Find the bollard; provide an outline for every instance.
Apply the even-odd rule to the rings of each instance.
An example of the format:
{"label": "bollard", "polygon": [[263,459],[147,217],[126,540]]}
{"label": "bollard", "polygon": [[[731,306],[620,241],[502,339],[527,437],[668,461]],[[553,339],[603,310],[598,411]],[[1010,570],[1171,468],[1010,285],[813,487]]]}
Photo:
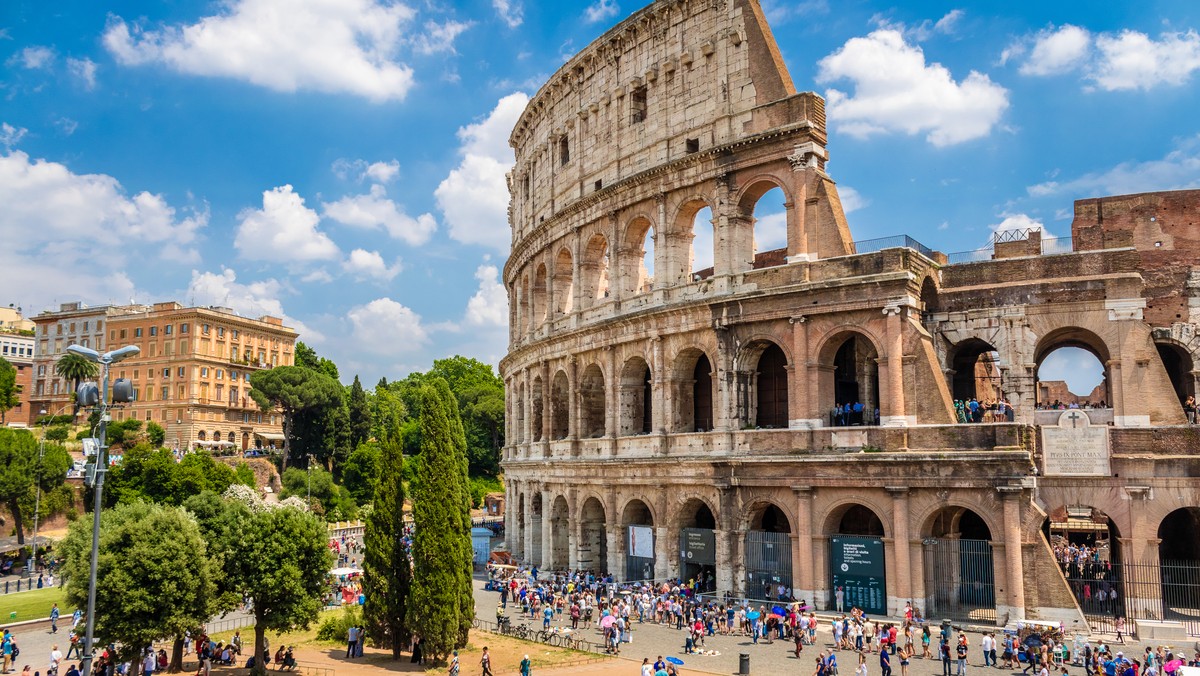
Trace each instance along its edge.
{"label": "bollard", "polygon": [[6,580],[4,584],[5,586],[4,591],[5,595],[9,593],[9,581]]}
{"label": "bollard", "polygon": [[740,653],[739,660],[739,669],[738,673],[740,676],[750,675],[750,655],[746,653]]}

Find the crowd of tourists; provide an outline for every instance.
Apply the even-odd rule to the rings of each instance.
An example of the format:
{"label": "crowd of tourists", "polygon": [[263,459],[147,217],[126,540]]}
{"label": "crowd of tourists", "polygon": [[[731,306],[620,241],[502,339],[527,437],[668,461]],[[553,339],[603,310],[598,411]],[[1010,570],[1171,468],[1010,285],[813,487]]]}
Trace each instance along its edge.
{"label": "crowd of tourists", "polygon": [[962,423],[1011,422],[1015,421],[1015,410],[1007,399],[981,401],[975,398],[953,401],[957,422]]}
{"label": "crowd of tourists", "polygon": [[1082,409],[1105,409],[1109,407],[1105,400],[1094,403],[1089,400],[1085,400],[1082,402],[1074,402],[1066,403],[1056,399],[1054,402],[1040,402],[1037,406],[1037,410],[1059,410]]}

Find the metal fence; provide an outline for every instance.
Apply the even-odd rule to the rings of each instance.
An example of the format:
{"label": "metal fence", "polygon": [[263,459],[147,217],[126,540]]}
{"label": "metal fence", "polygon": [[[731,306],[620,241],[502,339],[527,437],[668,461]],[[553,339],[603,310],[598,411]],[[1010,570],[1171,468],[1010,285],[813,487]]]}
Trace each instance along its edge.
{"label": "metal fence", "polygon": [[1093,562],[1062,564],[1063,572],[1079,605],[1094,630],[1103,633],[1116,633],[1116,618],[1126,618],[1126,633],[1135,634],[1137,620],[1180,622],[1190,636],[1200,636],[1200,560],[1165,560],[1145,562]]}
{"label": "metal fence", "polygon": [[944,617],[956,620],[993,624],[997,621],[995,601],[993,548],[989,540],[939,539],[924,544],[924,563],[926,598],[926,616],[933,618]]}
{"label": "metal fence", "polygon": [[[30,591],[39,589],[36,578],[18,578],[14,579],[6,579],[3,584],[1,593],[5,594]],[[56,586],[63,586],[66,582],[61,576],[55,580],[57,584],[53,585],[43,583],[42,588],[50,588]]]}
{"label": "metal fence", "polygon": [[782,533],[751,530],[745,534],[745,562],[747,595],[752,597],[779,598],[778,590],[781,585],[786,590],[792,589],[792,564],[791,537],[789,533]]}
{"label": "metal fence", "polygon": [[933,258],[933,250],[908,235],[896,235],[887,237],[856,241],[853,244],[855,254],[863,254],[876,252],[891,248],[907,248],[915,250],[929,258]]}

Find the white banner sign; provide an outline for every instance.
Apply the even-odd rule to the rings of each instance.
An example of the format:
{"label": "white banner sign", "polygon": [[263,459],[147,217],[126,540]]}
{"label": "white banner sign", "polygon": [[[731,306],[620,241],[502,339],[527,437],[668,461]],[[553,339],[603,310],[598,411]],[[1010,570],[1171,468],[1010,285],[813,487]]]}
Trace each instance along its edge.
{"label": "white banner sign", "polygon": [[648,526],[629,526],[629,544],[628,555],[633,557],[646,558],[654,558],[653,528]]}

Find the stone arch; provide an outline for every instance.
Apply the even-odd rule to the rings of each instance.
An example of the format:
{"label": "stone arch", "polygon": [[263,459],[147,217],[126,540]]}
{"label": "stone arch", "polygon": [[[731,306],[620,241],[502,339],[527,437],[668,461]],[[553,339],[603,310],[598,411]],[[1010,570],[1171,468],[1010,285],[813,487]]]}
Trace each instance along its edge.
{"label": "stone arch", "polygon": [[716,531],[718,527],[716,512],[706,498],[692,495],[685,498],[676,513],[675,521],[679,532],[679,547],[680,575],[682,579],[694,581],[702,592],[716,591],[716,572],[718,565],[725,566],[729,565],[729,561],[719,561],[716,555]]}
{"label": "stone arch", "polygon": [[746,402],[746,409],[741,419],[747,423],[752,423],[755,427],[785,429],[789,426],[789,396],[790,358],[787,350],[772,338],[756,338],[748,342],[738,361],[742,364],[739,375],[739,386],[745,396],[739,398]]}
{"label": "stone arch", "polygon": [[626,500],[621,510],[621,526],[637,525],[655,526],[657,522],[652,500],[643,495],[636,495]]}
{"label": "stone arch", "polygon": [[994,614],[996,601],[995,558],[993,547],[993,531],[984,516],[970,508],[951,504],[937,506],[924,521],[921,531],[924,535],[922,552],[926,594],[926,611],[930,617],[952,617],[971,620],[978,612],[981,617]]}
{"label": "stone arch", "polygon": [[939,292],[937,284],[932,275],[927,275],[922,282],[920,293],[920,300],[922,312],[922,316],[926,317],[930,314],[939,311]]}
{"label": "stone arch", "polygon": [[557,370],[551,382],[551,439],[558,440],[568,438],[570,426],[570,388],[567,374],[562,370]]}
{"label": "stone arch", "polygon": [[714,529],[718,528],[717,511],[707,498],[693,495],[684,498],[677,512],[677,527],[682,528],[697,528]]}
{"label": "stone arch", "polygon": [[578,433],[581,438],[598,438],[606,435],[606,387],[604,373],[599,365],[592,363],[583,370],[579,380],[580,418],[578,422]]}
{"label": "stone arch", "polygon": [[[653,262],[655,235],[653,223],[649,218],[639,215],[626,226],[619,255],[622,290],[624,295],[631,296],[649,292],[653,284]],[[646,260],[650,260],[650,266],[646,265]]]}
{"label": "stone arch", "polygon": [[952,374],[951,381],[952,398],[956,400],[965,401],[976,399],[980,401],[995,401],[1004,395],[1001,384],[997,350],[993,345],[979,338],[972,337],[955,344],[949,351],[947,357]]}
{"label": "stone arch", "polygon": [[564,496],[558,495],[552,501],[549,513],[549,526],[551,534],[551,542],[550,551],[545,554],[545,562],[544,566],[552,570],[565,570],[570,567],[569,556],[569,541],[570,513],[568,501]]}
{"label": "stone arch", "polygon": [[[1112,406],[1111,377],[1109,362],[1112,354],[1105,340],[1091,330],[1076,326],[1059,327],[1049,332],[1038,341],[1035,351],[1035,400],[1038,405],[1052,404],[1054,399],[1061,399],[1061,396],[1056,396],[1048,381],[1044,385],[1041,372],[1044,363],[1050,355],[1064,348],[1077,348],[1089,353],[1099,362],[1102,375],[1101,382],[1089,393],[1069,393],[1090,402],[1095,397]],[[1072,402],[1062,402],[1068,404]]]}
{"label": "stone arch", "polygon": [[889,513],[871,501],[857,497],[837,503],[828,510],[823,520],[823,533],[833,535],[837,534],[858,536],[891,537],[891,526],[878,515]]}
{"label": "stone arch", "polygon": [[607,533],[606,513],[603,500],[596,495],[588,495],[580,505],[578,519],[577,557],[580,570],[590,570],[600,573],[607,572],[608,564]]}
{"label": "stone arch", "polygon": [[516,418],[515,435],[514,441],[518,443],[523,443],[527,441],[525,428],[526,418],[526,412],[525,408],[526,398],[526,387],[524,383],[519,383],[516,387],[515,418]]}
{"label": "stone arch", "polygon": [[[672,221],[673,225],[671,236],[671,260],[675,262],[674,279],[678,282],[688,283],[709,277],[713,274],[716,255],[715,225],[711,200],[702,196],[693,196],[688,198],[679,206]],[[707,214],[707,221],[703,222],[702,214]]]}
{"label": "stone arch", "polygon": [[543,382],[541,376],[537,374],[534,378],[531,384],[531,441],[536,442],[544,441],[544,391]]}
{"label": "stone arch", "polygon": [[621,512],[621,523],[626,546],[624,580],[649,580],[655,578],[655,569],[658,547],[655,541],[657,537],[654,528],[657,521],[650,501],[639,497],[633,497],[626,502]]}
{"label": "stone arch", "polygon": [[[821,342],[817,352],[819,376],[818,385],[818,400],[820,409],[828,412],[828,418],[830,426],[841,426],[865,424],[877,424],[876,411],[881,408],[878,361],[882,355],[879,349],[879,344],[871,334],[859,328],[843,326],[833,330]],[[848,405],[851,410],[845,410]]]}
{"label": "stone arch", "polygon": [[546,321],[548,308],[547,301],[549,279],[546,265],[542,263],[537,266],[533,280],[533,285],[531,290],[530,305],[531,330],[535,330]]}
{"label": "stone arch", "polygon": [[[974,501],[953,499],[947,502],[940,502],[921,513],[914,522],[921,524],[919,533],[924,537],[941,537],[948,533],[963,532],[957,529],[962,525],[963,517],[969,515],[967,524],[970,534],[980,534],[980,524],[988,537],[978,539],[994,540],[1003,533],[1001,524],[995,523],[995,508],[980,504],[970,504]],[[980,523],[976,525],[971,519],[978,519]]]}
{"label": "stone arch", "polygon": [[[751,269],[757,269],[785,264],[787,251],[787,229],[793,207],[793,201],[787,182],[771,174],[760,174],[749,179],[741,190],[737,199],[739,219],[746,220],[749,232]],[[779,190],[784,207],[784,213],[772,217],[782,216],[782,223],[769,223],[763,216],[759,207],[764,197],[773,190]],[[771,238],[765,230],[769,225],[782,230],[782,237]]]}
{"label": "stone arch", "polygon": [[1159,562],[1161,577],[1163,607],[1177,617],[1165,617],[1162,619],[1186,619],[1194,622],[1200,615],[1200,587],[1197,583],[1197,575],[1200,570],[1200,538],[1196,537],[1200,530],[1200,507],[1191,506],[1177,509],[1169,513],[1160,523],[1157,534],[1161,542],[1159,546]]}
{"label": "stone arch", "polygon": [[1161,561],[1187,561],[1200,562],[1200,531],[1200,507],[1193,506],[1176,509],[1165,516],[1160,522],[1156,535],[1161,541],[1159,547]]}
{"label": "stone arch", "polygon": [[574,275],[573,256],[568,248],[564,247],[559,250],[555,258],[553,279],[554,297],[554,315],[559,316],[570,314],[574,308]]}
{"label": "stone arch", "polygon": [[581,258],[580,271],[580,296],[584,307],[592,306],[607,299],[610,294],[610,271],[611,255],[609,243],[606,237],[600,233],[594,233],[587,241]]}
{"label": "stone arch", "polygon": [[[1112,616],[1123,615],[1124,599],[1129,590],[1122,588],[1122,566],[1110,564],[1123,562],[1121,536],[1116,522],[1102,509],[1086,504],[1064,504],[1051,509],[1043,523],[1043,534],[1049,541],[1055,558],[1078,604],[1085,613],[1102,613]],[[1072,556],[1072,548],[1087,547],[1095,553],[1085,557]],[[1119,593],[1115,604],[1107,593],[1112,589]]]}
{"label": "stone arch", "polygon": [[716,388],[715,370],[706,352],[698,347],[689,347],[682,350],[677,354],[672,372],[672,385],[674,389],[675,417],[675,430],[682,432],[711,431],[715,427],[714,406],[717,397]]}
{"label": "stone arch", "polygon": [[792,548],[791,543],[795,520],[788,510],[769,498],[758,498],[748,505],[743,516],[746,527],[744,539],[745,595],[751,598],[767,600],[784,600],[792,588]]}
{"label": "stone arch", "polygon": [[1191,352],[1184,346],[1170,339],[1155,339],[1155,346],[1168,376],[1177,399],[1181,404],[1191,397],[1196,397],[1196,377],[1193,373],[1195,368],[1195,364]]}
{"label": "stone arch", "polygon": [[625,436],[651,433],[653,427],[653,413],[652,372],[645,359],[640,356],[635,356],[626,361],[622,369],[619,384],[619,434]]}

